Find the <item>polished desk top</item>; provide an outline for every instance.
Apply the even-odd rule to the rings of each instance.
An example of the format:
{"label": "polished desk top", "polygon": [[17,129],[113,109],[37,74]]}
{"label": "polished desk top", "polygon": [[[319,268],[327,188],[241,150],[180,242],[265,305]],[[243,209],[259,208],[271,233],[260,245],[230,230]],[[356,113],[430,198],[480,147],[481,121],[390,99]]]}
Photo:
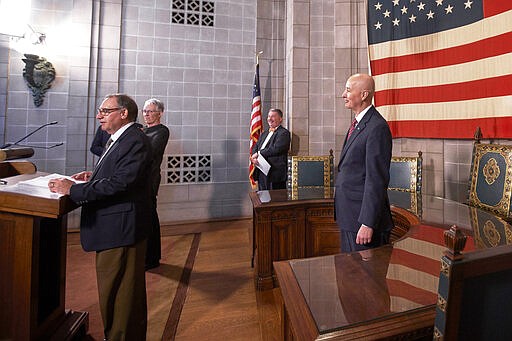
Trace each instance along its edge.
{"label": "polished desk top", "polygon": [[[252,192],[249,194],[254,208],[273,206],[280,206],[293,205],[308,202],[319,202],[334,201],[334,187],[327,187],[325,188],[303,188],[296,191],[283,189],[284,190],[267,190]],[[411,197],[411,193],[388,190],[388,195],[391,203],[401,207],[421,207],[421,204],[419,205],[415,194]],[[417,202],[414,206],[409,203],[412,200],[416,200]]]}
{"label": "polished desk top", "polygon": [[[391,317],[434,306],[436,302],[441,255],[445,249],[443,232],[453,224],[464,230],[468,237],[464,253],[477,249],[512,243],[512,227],[504,221],[486,212],[446,199],[430,196],[422,196],[423,213],[420,225],[412,227],[404,237],[390,245],[367,251],[288,261],[320,334],[327,333],[367,322]],[[281,193],[272,196],[272,200],[280,198],[284,200]]]}
{"label": "polished desk top", "polygon": [[334,197],[334,192],[333,188],[328,188],[317,191],[318,190],[296,192],[284,189],[280,190],[267,190],[252,192],[248,193],[255,208],[266,206],[285,206],[289,204],[292,205],[299,203],[314,201],[320,201],[325,202],[326,200],[333,201]]}

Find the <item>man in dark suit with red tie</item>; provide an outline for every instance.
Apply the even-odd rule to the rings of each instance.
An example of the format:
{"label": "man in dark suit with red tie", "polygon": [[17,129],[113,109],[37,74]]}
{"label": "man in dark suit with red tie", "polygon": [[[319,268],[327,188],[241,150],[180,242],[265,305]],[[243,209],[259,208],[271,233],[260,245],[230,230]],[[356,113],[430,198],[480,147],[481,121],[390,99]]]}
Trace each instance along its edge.
{"label": "man in dark suit with red tie", "polygon": [[96,269],[100,308],[104,327],[105,338],[109,340],[145,340],[147,325],[147,309],[144,265],[147,239],[151,210],[150,182],[151,146],[148,138],[135,123],[139,109],[133,99],[125,95],[116,94],[107,96],[103,101],[96,116],[103,129],[111,135],[109,141],[93,172],[86,171],[73,175],[73,179],[86,182],[76,183],[65,178],[50,180],[48,186],[52,192],[69,195],[72,200],[82,206],[80,232],[81,241],[84,251],[96,251]]}
{"label": "man in dark suit with red tie", "polygon": [[[281,125],[283,118],[283,112],[279,109],[270,109],[268,113],[267,120],[270,128],[260,136],[257,143],[252,148],[250,160],[255,166],[254,177],[257,181],[259,190],[286,189],[287,171],[287,157],[291,139],[289,131]],[[261,155],[270,165],[270,170],[266,176],[258,167],[259,163],[258,159]]]}
{"label": "man in dark suit with red tie", "polygon": [[341,152],[336,179],[335,192],[335,215],[337,224],[341,231],[341,252],[347,252],[364,250],[389,243],[389,237],[393,224],[387,192],[389,181],[389,171],[392,152],[392,137],[388,124],[372,104],[375,88],[374,79],[368,74],[355,74],[348,79],[342,96],[344,100],[346,108],[351,109],[355,116],[353,123],[346,138]]}

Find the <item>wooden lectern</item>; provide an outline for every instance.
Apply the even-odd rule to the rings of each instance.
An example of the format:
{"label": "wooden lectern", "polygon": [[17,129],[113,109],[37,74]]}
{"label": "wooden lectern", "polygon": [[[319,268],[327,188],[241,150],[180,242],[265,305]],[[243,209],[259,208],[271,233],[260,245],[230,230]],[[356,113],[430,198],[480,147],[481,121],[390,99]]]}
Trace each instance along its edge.
{"label": "wooden lectern", "polygon": [[66,256],[67,230],[67,213],[77,207],[67,196],[59,197],[53,193],[32,195],[30,190],[19,191],[11,186],[21,181],[47,174],[38,172],[31,162],[24,161],[0,162],[0,176],[4,184],[0,185],[0,340],[68,340],[87,333],[88,323],[88,313],[65,310]]}

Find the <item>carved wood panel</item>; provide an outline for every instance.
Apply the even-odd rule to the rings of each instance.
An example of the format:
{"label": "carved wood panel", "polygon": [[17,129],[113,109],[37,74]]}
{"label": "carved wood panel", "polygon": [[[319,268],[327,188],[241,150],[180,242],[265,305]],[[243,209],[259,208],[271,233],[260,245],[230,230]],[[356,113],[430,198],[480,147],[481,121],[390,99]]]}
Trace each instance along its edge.
{"label": "carved wood panel", "polygon": [[285,260],[304,257],[304,211],[300,209],[296,210],[274,211],[272,215],[272,225],[271,229],[272,237],[272,260],[274,261]]}
{"label": "carved wood panel", "polygon": [[336,254],[340,252],[340,231],[333,217],[334,215],[334,211],[333,207],[314,207],[307,210],[306,219],[306,224],[307,228],[306,233],[306,257],[312,257]]}

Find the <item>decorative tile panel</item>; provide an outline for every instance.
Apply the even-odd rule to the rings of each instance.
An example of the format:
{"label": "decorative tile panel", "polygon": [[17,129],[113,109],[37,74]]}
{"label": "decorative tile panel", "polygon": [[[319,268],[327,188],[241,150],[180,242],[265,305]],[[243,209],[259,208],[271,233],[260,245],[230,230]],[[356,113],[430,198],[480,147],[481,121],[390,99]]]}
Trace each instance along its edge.
{"label": "decorative tile panel", "polygon": [[210,183],[212,180],[212,172],[211,155],[180,154],[182,155],[168,155],[164,156],[167,161],[163,170],[165,175],[163,183],[168,184],[180,184],[203,183]]}
{"label": "decorative tile panel", "polygon": [[207,26],[214,27],[214,22],[215,7],[213,1],[193,0],[171,0],[171,23],[198,26]]}

